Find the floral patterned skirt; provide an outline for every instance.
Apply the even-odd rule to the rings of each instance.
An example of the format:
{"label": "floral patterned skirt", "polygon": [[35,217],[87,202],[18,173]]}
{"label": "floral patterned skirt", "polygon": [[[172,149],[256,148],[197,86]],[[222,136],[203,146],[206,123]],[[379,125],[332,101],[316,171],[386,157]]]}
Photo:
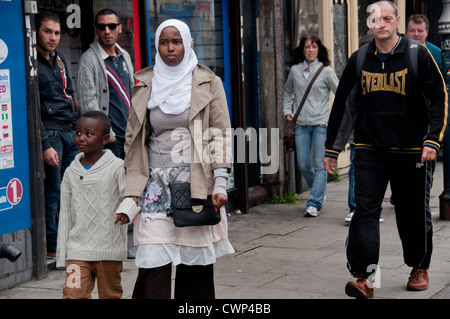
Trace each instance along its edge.
{"label": "floral patterned skirt", "polygon": [[214,263],[217,257],[234,253],[234,249],[228,239],[227,218],[225,209],[221,208],[221,222],[213,226],[200,226],[179,228],[175,226],[170,215],[171,197],[169,182],[180,174],[188,176],[190,166],[168,168],[151,168],[148,182],[141,199],[141,211],[137,216],[134,222],[134,231],[135,245],[139,246],[136,255],[136,265],[140,268],[151,268],[163,266],[171,262],[175,265],[179,264],[194,265],[205,265]]}
{"label": "floral patterned skirt", "polygon": [[164,213],[168,214],[171,206],[171,194],[169,186],[169,181],[171,181],[181,173],[184,172],[189,173],[189,166],[184,166],[182,167],[176,167],[163,169],[161,168],[156,168],[150,169],[150,173],[148,182],[141,199],[141,207],[143,212],[150,213]]}

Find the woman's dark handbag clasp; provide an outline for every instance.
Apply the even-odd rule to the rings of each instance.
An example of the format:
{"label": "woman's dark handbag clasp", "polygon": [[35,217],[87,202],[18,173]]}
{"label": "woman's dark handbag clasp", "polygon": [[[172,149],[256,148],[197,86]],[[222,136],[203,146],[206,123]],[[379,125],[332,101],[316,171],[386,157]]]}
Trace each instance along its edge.
{"label": "woman's dark handbag clasp", "polygon": [[211,195],[205,200],[191,198],[190,183],[185,181],[183,182],[177,182],[176,178],[170,185],[172,200],[172,205],[171,209],[174,223],[177,227],[200,226],[215,225],[221,221],[220,210],[216,210],[212,203],[212,199]]}

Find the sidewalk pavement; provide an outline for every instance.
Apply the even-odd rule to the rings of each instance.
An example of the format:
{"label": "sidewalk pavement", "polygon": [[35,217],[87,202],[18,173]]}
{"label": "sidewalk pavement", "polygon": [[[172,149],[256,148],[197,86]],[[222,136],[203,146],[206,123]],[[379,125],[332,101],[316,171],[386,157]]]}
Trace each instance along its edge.
{"label": "sidewalk pavement", "polygon": [[[348,228],[343,218],[348,214],[347,197],[348,178],[344,175],[341,182],[328,183],[326,204],[317,218],[304,218],[305,202],[296,205],[282,204],[267,204],[252,208],[249,214],[234,214],[229,217],[229,234],[230,240],[236,250],[235,254],[217,259],[215,270],[216,298],[221,299],[349,299],[344,292],[345,283],[352,279],[346,267],[345,244]],[[420,292],[408,292],[405,287],[411,270],[403,262],[401,243],[397,231],[393,205],[389,204],[390,190],[386,192],[383,210],[384,222],[380,225],[381,239],[380,259],[375,292],[375,299],[450,299],[450,221],[439,220],[439,196],[443,190],[443,167],[440,161],[436,169],[434,186],[432,190],[431,207],[434,223],[434,249],[430,271],[430,285],[428,290]],[[64,270],[54,270],[49,273],[47,278],[40,281],[32,280],[8,290],[0,292],[0,299],[61,299],[65,274]],[[130,299],[138,270],[132,260],[126,260],[122,277],[125,298]],[[306,200],[309,194],[306,192],[300,195],[300,199]],[[93,298],[98,298],[94,289]]]}

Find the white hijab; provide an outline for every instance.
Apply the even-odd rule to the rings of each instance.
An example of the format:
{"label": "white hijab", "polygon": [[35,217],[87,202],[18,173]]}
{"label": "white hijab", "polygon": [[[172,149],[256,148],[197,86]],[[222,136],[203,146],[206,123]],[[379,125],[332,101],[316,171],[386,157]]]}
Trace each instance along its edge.
{"label": "white hijab", "polygon": [[[155,44],[157,52],[154,69],[154,76],[152,82],[152,88],[148,106],[149,110],[159,107],[165,114],[173,115],[177,115],[181,114],[190,108],[193,72],[198,63],[197,57],[193,49],[191,33],[189,27],[182,21],[173,19],[164,21],[158,28],[155,35]],[[158,51],[159,40],[162,30],[168,26],[173,26],[180,32],[185,50],[183,61],[178,66],[168,66],[162,59]]]}

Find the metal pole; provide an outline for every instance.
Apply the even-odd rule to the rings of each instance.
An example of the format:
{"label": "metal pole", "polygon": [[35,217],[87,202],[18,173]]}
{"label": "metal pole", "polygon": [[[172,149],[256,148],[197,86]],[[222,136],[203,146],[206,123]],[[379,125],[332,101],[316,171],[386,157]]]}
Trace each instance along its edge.
{"label": "metal pole", "polygon": [[[439,25],[439,32],[442,36],[442,71],[447,87],[447,92],[449,92],[450,86],[450,1],[442,1],[443,5],[443,11],[440,19],[438,23]],[[450,137],[447,132],[443,145],[444,186],[444,190],[440,197],[440,218],[443,220],[450,220]]]}

